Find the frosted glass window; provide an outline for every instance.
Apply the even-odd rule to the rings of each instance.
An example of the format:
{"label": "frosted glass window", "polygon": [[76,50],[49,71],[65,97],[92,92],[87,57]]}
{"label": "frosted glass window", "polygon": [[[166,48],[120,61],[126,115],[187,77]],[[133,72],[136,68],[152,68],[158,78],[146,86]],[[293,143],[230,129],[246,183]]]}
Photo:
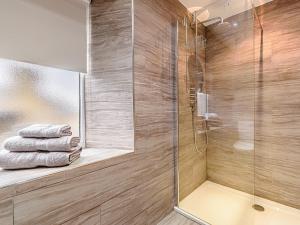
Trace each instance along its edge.
{"label": "frosted glass window", "polygon": [[31,124],[38,123],[65,123],[70,124],[74,135],[78,136],[80,127],[80,73],[25,63],[8,60],[4,59],[0,59],[0,140],[2,144],[4,139],[10,136],[16,135],[17,130]]}

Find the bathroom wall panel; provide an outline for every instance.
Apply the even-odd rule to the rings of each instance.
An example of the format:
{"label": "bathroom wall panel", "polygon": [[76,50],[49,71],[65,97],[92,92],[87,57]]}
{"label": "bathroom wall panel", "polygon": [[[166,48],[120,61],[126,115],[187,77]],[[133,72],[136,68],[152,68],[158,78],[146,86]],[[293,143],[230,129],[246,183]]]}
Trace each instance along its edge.
{"label": "bathroom wall panel", "polygon": [[[143,154],[149,154],[167,152],[171,154],[173,158],[170,162],[172,165],[172,169],[169,174],[167,180],[174,179],[174,155],[177,145],[176,114],[176,60],[175,56],[176,38],[176,23],[179,18],[183,18],[187,13],[187,9],[181,5],[178,1],[170,0],[159,1],[153,0],[134,0],[134,83],[135,117],[135,152]],[[175,202],[174,181],[171,186],[164,188],[160,185],[154,189],[157,190],[156,196],[162,196],[140,214],[131,220],[128,224],[138,224],[137,221],[145,221],[139,224],[155,224],[172,210]],[[158,167],[163,162],[157,161],[153,166]]]}
{"label": "bathroom wall panel", "polygon": [[91,210],[75,218],[70,220],[70,221],[64,223],[61,225],[101,225],[100,212],[100,208],[98,207],[96,208]]}
{"label": "bathroom wall panel", "polygon": [[10,199],[6,200],[0,201],[0,224],[3,225],[13,225],[13,203],[12,199]]}
{"label": "bathroom wall panel", "polygon": [[0,201],[3,200],[4,200],[11,197],[15,195],[15,188],[14,190],[13,186],[5,186],[7,187],[0,188]]}
{"label": "bathroom wall panel", "polygon": [[159,200],[154,202],[152,205],[129,221],[128,222],[127,224],[134,225],[155,225],[165,217],[170,211],[169,206],[174,204],[174,196],[171,190],[170,191],[170,187],[160,192],[160,194],[164,195],[164,198],[160,198]]}
{"label": "bathroom wall panel", "polygon": [[256,96],[257,108],[256,116],[257,120],[255,125],[256,129],[255,180],[256,185],[255,190],[255,194],[281,203],[290,206],[300,209],[300,141],[299,137],[300,119],[300,78],[300,67],[299,63],[300,53],[300,42],[299,38],[300,32],[299,28],[300,18],[299,10],[300,6],[300,2],[296,0],[275,0],[258,8],[257,11],[262,23],[264,31],[262,35],[258,34],[257,41],[257,57],[263,58],[263,64],[257,64],[257,70],[256,74],[257,84],[257,92]]}
{"label": "bathroom wall panel", "polygon": [[[178,19],[182,19],[187,14],[187,10],[178,1],[170,0],[159,1],[153,0],[134,0],[134,88],[135,110],[135,152],[145,154],[153,154],[153,152],[159,152],[168,151],[173,157],[172,163],[173,170],[168,174],[169,178],[174,179],[174,155],[177,145],[176,114],[177,110],[176,105],[176,60],[175,56],[176,38],[176,23]],[[165,188],[160,187],[163,197],[131,220],[128,224],[155,224],[173,209],[175,196],[173,182],[173,185]],[[162,163],[157,162],[156,166]]]}
{"label": "bathroom wall panel", "polygon": [[[170,202],[172,205],[172,200],[173,186],[174,180],[172,177],[172,171],[167,171],[159,176],[140,185],[126,191],[108,201],[101,205],[101,225],[117,225],[128,224],[128,221],[139,214],[142,211],[144,211],[160,200],[165,198],[165,196],[169,196]],[[158,211],[161,209],[157,209]]]}
{"label": "bathroom wall panel", "polygon": [[206,30],[207,37],[206,60],[206,70],[207,88],[209,95],[209,112],[217,114],[221,122],[214,130],[209,131],[209,143],[207,153],[207,171],[209,180],[243,191],[253,194],[254,186],[254,105],[255,98],[254,55],[254,50],[253,19],[251,10],[227,19],[226,22],[239,24],[235,27],[232,25],[209,26]]}
{"label": "bathroom wall panel", "polygon": [[[169,152],[174,152],[174,148],[177,147],[176,113],[177,111],[176,103],[177,99],[176,86],[176,60],[175,56],[176,44],[176,25],[178,19],[181,20],[187,12],[186,9],[175,1],[155,1],[135,0],[134,61],[134,78],[135,108],[135,143],[137,152],[145,152],[160,151],[167,148]],[[204,163],[196,163],[198,157],[193,159],[186,154],[185,165],[188,165],[185,171],[189,171],[194,167],[194,174],[195,182],[193,181],[192,189],[195,185],[203,176],[200,175],[203,170]],[[184,184],[192,180],[186,178]],[[190,150],[191,146],[186,147]],[[199,161],[203,160],[201,156]]]}
{"label": "bathroom wall panel", "polygon": [[[152,152],[152,154],[144,154],[140,155],[133,160],[128,161],[97,171],[62,182],[52,185],[14,197],[14,220],[16,225],[35,224],[51,225],[56,224],[60,224],[73,218],[87,211],[96,207],[122,193],[129,189],[133,188],[155,178],[168,171],[173,174],[173,156],[171,152],[165,151],[159,152]],[[156,190],[162,190],[167,187],[162,183],[157,183]],[[151,195],[151,193],[143,192],[144,195]],[[138,193],[131,193],[130,197],[134,196]],[[137,212],[142,210],[142,208],[136,208]],[[169,179],[174,178],[170,174]],[[130,214],[126,215],[130,218]],[[174,190],[172,186],[171,191]],[[173,196],[173,192],[170,194]],[[165,197],[168,198],[167,194]]]}
{"label": "bathroom wall panel", "polygon": [[135,21],[134,26],[134,76],[135,120],[135,151],[141,152],[159,151],[163,149],[167,149],[172,152],[176,143],[175,136],[175,128],[174,124],[175,118],[175,88],[174,84],[175,74],[175,64],[174,51],[176,23],[176,7],[181,7],[181,14],[185,12],[180,4],[176,2],[175,4],[170,1],[154,1],[136,0],[134,14]]}
{"label": "bathroom wall panel", "polygon": [[[186,40],[186,28],[179,22],[178,39],[178,63],[177,67],[178,71],[178,97],[178,140],[179,144],[178,149],[179,185],[179,199],[181,200],[193,191],[206,180],[206,155],[205,151],[201,152],[196,152],[194,144],[194,138],[192,122],[192,113],[190,105],[189,92],[189,81],[187,77],[187,68],[192,59],[194,61],[195,47],[194,41],[195,39],[195,32],[189,26],[187,35],[189,49],[188,51],[185,44]],[[200,50],[200,55],[199,59],[204,73],[205,71],[205,49],[203,46],[199,48]],[[200,150],[205,144],[205,134],[197,134],[197,144]],[[205,36],[205,28],[199,24],[199,31],[198,35],[202,35]],[[199,121],[196,126],[197,131],[205,131],[203,126]],[[199,119],[196,115],[196,120]]]}
{"label": "bathroom wall panel", "polygon": [[255,154],[251,151],[239,151],[234,148],[234,144],[240,139],[237,121],[250,119],[253,110],[248,102],[253,102],[253,92],[251,77],[253,73],[251,63],[253,59],[251,43],[253,39],[252,35],[248,35],[246,30],[253,31],[249,26],[252,22],[252,17],[246,17],[245,13],[229,18],[233,21],[237,21],[238,27],[230,32],[222,32],[215,34],[208,28],[207,33],[208,40],[207,57],[207,72],[208,86],[211,95],[210,112],[218,112],[226,128],[214,131],[209,134],[208,163],[208,179],[237,189],[253,193],[253,183],[255,178],[255,188],[254,193],[258,196],[300,209],[300,150],[299,130],[300,126],[300,100],[300,83],[299,76],[300,72],[299,57],[300,48],[299,31],[300,16],[299,12],[300,2],[296,0],[275,0],[257,8],[258,15],[263,25],[263,34],[259,27],[255,26],[255,125],[245,124],[245,129],[248,133],[255,128]]}
{"label": "bathroom wall panel", "polygon": [[93,1],[92,7],[90,7],[90,27],[88,67],[88,73],[86,77],[86,141],[87,147],[100,147],[133,150],[134,146],[133,101],[133,76],[132,59],[133,55],[132,48],[132,0],[111,0],[107,1],[101,0]]}
{"label": "bathroom wall panel", "polygon": [[[138,0],[132,1],[108,0],[93,0],[91,6],[90,18],[91,22],[91,33],[89,46],[90,62],[90,70],[86,80],[86,131],[88,147],[130,149],[135,151],[126,161],[83,175],[40,188],[14,197],[14,221],[16,225],[38,224],[49,225],[65,223],[79,216],[96,207],[101,207],[101,224],[121,223],[128,224],[146,224],[153,225],[166,216],[174,207],[174,150],[176,146],[175,111],[176,113],[174,41],[177,17],[183,17],[187,10],[177,1],[152,1]],[[132,43],[132,24],[130,19],[134,16],[134,43]],[[132,48],[134,48],[134,68],[132,68]],[[134,7],[134,15],[130,11]]]}

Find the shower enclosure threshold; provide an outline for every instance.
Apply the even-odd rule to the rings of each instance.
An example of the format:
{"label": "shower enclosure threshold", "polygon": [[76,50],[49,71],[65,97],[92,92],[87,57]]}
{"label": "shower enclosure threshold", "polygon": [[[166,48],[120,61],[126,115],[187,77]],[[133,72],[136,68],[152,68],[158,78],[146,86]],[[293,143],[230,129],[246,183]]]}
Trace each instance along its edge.
{"label": "shower enclosure threshold", "polygon": [[[202,224],[223,225],[280,225],[284,224],[293,225],[299,225],[300,217],[300,210],[290,207],[265,199],[243,192],[221,185],[214,183],[210,181],[206,181],[189,195],[179,203],[179,210],[175,210],[189,218],[190,215],[198,221],[195,222],[208,221]],[[258,211],[252,208],[253,204],[257,204],[264,207],[265,211]],[[197,220],[197,218],[201,218],[201,220]]]}
{"label": "shower enclosure threshold", "polygon": [[188,219],[200,225],[212,225],[200,219],[185,211],[184,210],[179,208],[180,207],[175,206],[174,209],[176,212],[182,215]]}

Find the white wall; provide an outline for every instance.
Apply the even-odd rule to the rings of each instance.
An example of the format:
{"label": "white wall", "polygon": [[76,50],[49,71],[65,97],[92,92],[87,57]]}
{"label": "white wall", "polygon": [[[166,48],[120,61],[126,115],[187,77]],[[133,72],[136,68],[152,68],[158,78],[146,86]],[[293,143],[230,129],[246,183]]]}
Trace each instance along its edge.
{"label": "white wall", "polygon": [[75,71],[86,72],[87,52],[87,37],[86,33],[87,25],[86,19],[87,5],[83,0],[0,0],[0,58],[6,58],[26,62],[60,68]]}

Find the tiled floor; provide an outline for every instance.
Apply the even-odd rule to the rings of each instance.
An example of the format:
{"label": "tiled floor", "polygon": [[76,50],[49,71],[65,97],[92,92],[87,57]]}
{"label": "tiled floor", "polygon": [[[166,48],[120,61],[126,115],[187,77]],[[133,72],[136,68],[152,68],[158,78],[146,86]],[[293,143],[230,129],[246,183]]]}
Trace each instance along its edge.
{"label": "tiled floor", "polygon": [[[230,188],[208,181],[206,181],[192,193],[180,202],[180,208],[197,217],[213,225],[300,225],[300,210],[282,205],[278,203],[257,197],[255,197],[249,194]],[[261,205],[266,209],[263,212],[257,211],[252,208],[254,202],[257,204]],[[173,223],[175,225],[182,223]]]}
{"label": "tiled floor", "polygon": [[158,225],[200,225],[186,218],[180,214],[174,211],[173,212],[163,219]]}

